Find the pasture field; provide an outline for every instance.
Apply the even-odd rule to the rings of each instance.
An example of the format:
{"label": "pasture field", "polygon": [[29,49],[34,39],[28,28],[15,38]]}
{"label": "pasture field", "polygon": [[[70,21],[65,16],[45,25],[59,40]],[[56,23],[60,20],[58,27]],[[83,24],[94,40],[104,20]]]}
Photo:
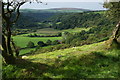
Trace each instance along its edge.
{"label": "pasture field", "polygon": [[45,34],[56,34],[62,31],[51,28],[45,28],[43,29],[39,29],[34,33]]}
{"label": "pasture field", "polygon": [[[53,41],[56,40],[60,40],[63,38],[61,37],[25,37],[31,34],[34,35],[32,34],[43,35],[52,35],[57,34],[57,33],[66,31],[71,33],[80,32],[83,30],[87,31],[91,28],[78,28],[63,30],[56,30],[52,28],[43,28],[45,29],[40,29],[36,31],[38,32],[25,34],[14,36],[13,35],[13,39],[17,45],[18,46],[21,48],[25,48],[29,41],[32,41],[35,45],[36,46],[38,41],[42,41],[45,42],[49,39]],[[31,51],[36,49],[34,48],[26,48],[28,49],[24,49],[20,50],[20,55],[23,55],[30,52]]]}
{"label": "pasture field", "polygon": [[62,30],[63,33],[65,31],[74,33],[77,32],[81,32],[83,30],[87,31],[91,28],[76,28],[72,29]]}
{"label": "pasture field", "polygon": [[35,34],[40,35],[54,35],[59,33],[64,32],[66,31],[71,33],[80,32],[83,30],[87,31],[91,28],[78,28],[70,29],[62,30],[58,30],[51,28],[45,28],[43,29],[39,29],[35,32],[26,34],[18,35],[21,36],[27,36],[31,34],[31,35]]}
{"label": "pasture field", "polygon": [[14,36],[13,39],[17,45],[18,46],[22,47],[20,48],[25,48],[29,41],[35,42],[34,43],[36,47],[37,43],[37,42],[41,41],[45,42],[49,39],[53,41],[56,40],[61,40],[63,38],[59,37],[27,37],[21,36],[17,35],[19,36]]}
{"label": "pasture field", "polygon": [[[25,34],[14,36],[13,35],[13,40],[14,40],[16,44],[22,48],[26,47],[27,43],[30,41],[34,42],[35,45],[37,45],[37,42],[40,41],[44,41],[45,42],[49,39],[53,41],[56,40],[60,40],[63,38],[59,37],[26,37],[27,35],[34,34],[34,33],[27,33],[29,34]],[[77,28],[64,30],[59,31],[61,30],[57,30],[50,28],[46,28],[44,29],[40,29],[36,32],[35,33],[37,33],[39,35],[49,35],[47,34],[51,35],[49,34],[55,34],[59,32],[65,32],[63,31],[72,32],[81,32],[83,30],[87,31],[91,28]]]}
{"label": "pasture field", "polygon": [[13,39],[17,46],[21,47],[19,48],[24,48],[26,49],[21,49],[19,55],[23,55],[30,52],[30,51],[34,51],[36,49],[34,48],[26,48],[29,41],[32,41],[35,45],[36,46],[38,45],[36,44],[40,41],[46,42],[49,38],[51,41],[57,40],[61,40],[63,38],[61,37],[25,37],[25,34],[22,35],[18,35],[13,37]]}
{"label": "pasture field", "polygon": [[65,31],[74,33],[75,32],[81,32],[83,30],[87,31],[91,28],[78,28],[70,29],[62,30],[58,30],[51,28],[46,28],[42,29],[36,30],[38,31],[34,33],[36,33],[47,34],[45,33],[50,34],[55,34],[61,32],[65,32]]}

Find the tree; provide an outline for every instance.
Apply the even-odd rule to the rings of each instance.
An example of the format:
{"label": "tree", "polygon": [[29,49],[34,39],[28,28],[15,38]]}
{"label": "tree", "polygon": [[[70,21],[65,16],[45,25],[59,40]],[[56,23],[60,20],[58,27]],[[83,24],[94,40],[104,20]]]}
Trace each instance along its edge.
{"label": "tree", "polygon": [[28,48],[33,48],[35,46],[33,42],[31,41],[29,41],[27,45]]}
{"label": "tree", "polygon": [[46,42],[47,45],[51,45],[52,43],[52,42],[49,38]]}
{"label": "tree", "polygon": [[43,41],[39,41],[38,44],[41,48],[42,47],[46,46],[46,45]]}
{"label": "tree", "polygon": [[107,11],[108,16],[112,18],[112,19],[116,19],[118,22],[118,23],[113,31],[112,37],[109,39],[112,39],[111,44],[110,42],[111,47],[113,43],[114,44],[115,42],[116,46],[116,47],[120,47],[120,39],[119,41],[120,37],[120,1],[116,2],[112,2],[112,0],[109,0],[109,2],[106,1],[104,4],[104,7],[107,8],[108,8],[108,13]]}
{"label": "tree", "polygon": [[51,43],[54,45],[60,44],[61,43],[57,40],[55,40]]}
{"label": "tree", "polygon": [[[15,24],[18,19],[20,15],[20,11],[19,11],[21,6],[27,2],[30,2],[31,4],[32,0],[30,0],[26,1],[28,0],[2,0],[4,1],[0,1],[1,5],[2,4],[1,8],[2,6],[2,20],[3,18],[2,22],[3,20],[2,24],[3,28],[2,35],[2,44],[3,50],[2,51],[2,55],[4,59],[7,64],[11,64],[15,63],[15,58],[13,54],[12,46],[11,39],[12,31],[11,33],[11,28],[13,25],[14,24]],[[43,3],[41,1],[37,0],[33,0],[34,1],[38,3]]]}

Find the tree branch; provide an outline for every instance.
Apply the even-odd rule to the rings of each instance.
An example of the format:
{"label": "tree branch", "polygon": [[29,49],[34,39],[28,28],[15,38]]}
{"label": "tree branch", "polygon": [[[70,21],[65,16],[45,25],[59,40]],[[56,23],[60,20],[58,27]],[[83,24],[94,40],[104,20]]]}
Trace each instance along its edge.
{"label": "tree branch", "polygon": [[18,19],[20,15],[20,11],[19,10],[21,6],[22,5],[26,2],[22,2],[17,4],[18,6],[16,8],[16,12],[17,10],[16,14],[17,14],[16,18],[11,22],[14,23],[18,20]]}

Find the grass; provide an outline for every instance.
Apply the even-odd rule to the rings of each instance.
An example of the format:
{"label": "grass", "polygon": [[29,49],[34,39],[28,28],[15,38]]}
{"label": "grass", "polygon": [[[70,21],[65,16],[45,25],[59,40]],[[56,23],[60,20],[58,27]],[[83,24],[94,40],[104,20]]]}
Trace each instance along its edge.
{"label": "grass", "polygon": [[[35,42],[34,43],[36,47],[38,45],[36,44],[40,41],[41,41],[45,42],[49,39],[53,41],[56,40],[61,40],[63,38],[59,37],[25,37],[20,35],[18,36],[14,36],[13,39],[17,45],[18,46],[22,48],[25,48],[29,41]],[[20,53],[18,54],[23,55],[30,52],[30,51],[34,51],[36,49],[34,48],[28,48],[20,50]]]}
{"label": "grass", "polygon": [[[92,45],[86,45],[79,47],[75,47],[62,50],[57,50],[52,52],[30,55],[23,59],[23,61],[16,61],[19,63],[16,65],[4,65],[3,68],[3,77],[10,78],[42,78],[40,79],[49,78],[69,78],[73,79],[90,78],[117,78],[120,76],[117,74],[120,74],[118,70],[119,68],[118,64],[120,63],[119,60],[118,55],[120,52],[120,50],[108,50],[104,42],[99,42],[101,43],[90,44]],[[8,74],[9,73],[11,74]]]}
{"label": "grass", "polygon": [[[81,32],[83,30],[87,31],[91,28],[78,28],[70,29],[62,30],[58,30],[51,28],[46,28],[42,29],[36,30],[38,31],[34,33],[43,34],[56,34],[60,32],[64,32],[65,31],[74,33],[72,32]],[[56,23],[59,24],[61,22]]]}
{"label": "grass", "polygon": [[28,49],[24,49],[20,50],[19,56],[20,55],[24,55],[31,52],[35,50],[35,48],[26,48]]}
{"label": "grass", "polygon": [[42,41],[45,42],[49,39],[53,41],[55,40],[59,40],[63,38],[59,37],[27,37],[21,36],[17,35],[19,36],[14,36],[13,39],[17,45],[18,46],[22,47],[20,48],[25,48],[29,41],[35,42],[34,43],[36,46],[38,41]]}
{"label": "grass", "polygon": [[91,28],[76,28],[72,29],[62,30],[63,33],[65,31],[74,33],[77,32],[81,32],[83,30],[87,31]]}
{"label": "grass", "polygon": [[[29,34],[25,34],[14,36],[13,35],[13,39],[17,45],[18,46],[22,48],[25,48],[29,41],[35,42],[34,43],[36,47],[38,41],[44,41],[45,42],[49,39],[53,41],[56,40],[60,40],[63,38],[59,37],[25,37],[28,35],[33,34],[35,33],[27,33]],[[38,35],[46,35],[53,34],[53,35],[58,33],[61,32],[67,31],[68,32],[74,33],[75,32],[79,32],[83,30],[87,31],[91,28],[77,28],[64,30],[59,31],[61,30],[57,30],[50,28],[43,28],[45,29],[40,29],[36,31],[38,32],[34,32]],[[22,55],[30,52],[31,50],[35,50],[35,48],[30,48],[28,49],[23,49],[20,51],[20,55]]]}
{"label": "grass", "polygon": [[45,28],[43,29],[39,29],[34,33],[46,34],[56,34],[60,32],[60,30],[58,30],[51,28]]}

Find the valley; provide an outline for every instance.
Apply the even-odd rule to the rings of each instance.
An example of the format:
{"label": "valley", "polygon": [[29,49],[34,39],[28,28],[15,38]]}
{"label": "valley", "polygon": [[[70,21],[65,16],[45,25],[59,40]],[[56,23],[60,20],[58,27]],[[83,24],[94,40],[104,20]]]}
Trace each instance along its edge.
{"label": "valley", "polygon": [[[42,80],[47,79],[70,79],[75,80],[73,79],[94,78],[115,78],[115,79],[119,77],[119,70],[118,72],[119,66],[118,67],[119,62],[119,58],[118,57],[120,52],[119,48],[116,48],[117,44],[118,43],[110,44],[111,40],[111,36],[113,32],[113,30],[116,25],[118,21],[117,19],[110,19],[112,18],[106,16],[106,10],[99,10],[95,11],[86,9],[78,8],[52,8],[50,9],[37,10],[31,9],[22,9],[20,10],[21,14],[18,20],[15,24],[12,25],[11,32],[11,40],[12,42],[10,43],[13,54],[16,58],[15,63],[17,64],[7,64],[3,61],[3,78],[14,78],[35,79],[37,78]],[[18,56],[16,56],[16,52],[18,52]],[[114,48],[111,47],[112,44]]]}

